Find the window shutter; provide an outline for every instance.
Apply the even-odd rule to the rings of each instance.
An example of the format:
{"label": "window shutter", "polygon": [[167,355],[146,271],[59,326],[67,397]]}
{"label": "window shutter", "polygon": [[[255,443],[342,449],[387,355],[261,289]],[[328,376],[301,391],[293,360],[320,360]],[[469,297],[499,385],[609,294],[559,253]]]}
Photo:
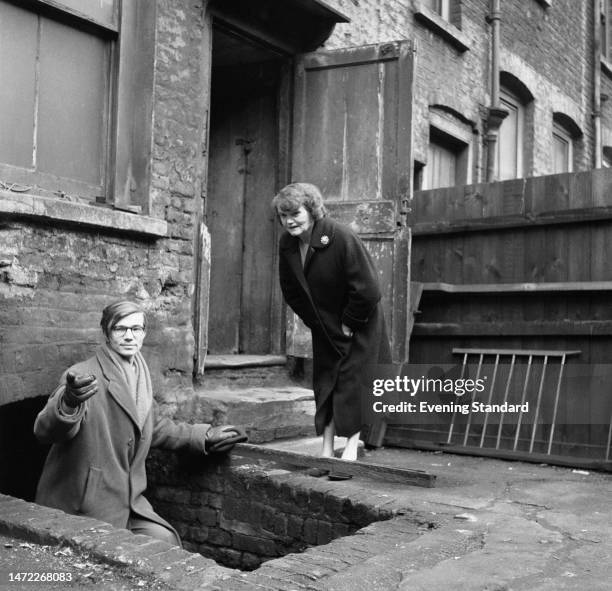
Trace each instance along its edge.
{"label": "window shutter", "polygon": [[149,213],[149,201],[150,159],[152,147],[151,128],[153,101],[155,43],[155,26],[156,4],[147,0],[132,0],[123,3],[121,26],[122,31],[119,62],[117,128],[113,204],[116,208],[131,210],[140,208],[143,213]]}

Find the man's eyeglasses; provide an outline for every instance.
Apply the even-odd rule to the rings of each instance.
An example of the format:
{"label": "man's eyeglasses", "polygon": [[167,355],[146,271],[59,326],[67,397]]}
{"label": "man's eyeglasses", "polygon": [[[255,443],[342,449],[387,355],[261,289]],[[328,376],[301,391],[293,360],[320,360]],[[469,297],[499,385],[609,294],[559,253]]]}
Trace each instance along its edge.
{"label": "man's eyeglasses", "polygon": [[112,327],[111,331],[115,336],[120,337],[124,337],[129,329],[133,336],[137,338],[143,336],[145,332],[145,328],[139,325],[130,327],[119,325]]}

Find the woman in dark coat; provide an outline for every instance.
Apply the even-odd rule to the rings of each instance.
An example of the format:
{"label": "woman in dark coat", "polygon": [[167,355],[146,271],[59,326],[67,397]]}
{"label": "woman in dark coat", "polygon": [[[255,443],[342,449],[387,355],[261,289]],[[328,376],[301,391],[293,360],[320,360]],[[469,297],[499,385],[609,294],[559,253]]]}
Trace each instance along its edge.
{"label": "woman in dark coat", "polygon": [[36,419],[34,431],[40,442],[52,444],[38,485],[36,499],[38,503],[74,514],[96,518],[120,528],[125,528],[180,545],[180,539],[172,526],[156,513],[144,495],[147,485],[145,463],[150,447],[159,447],[172,450],[187,448],[202,454],[229,450],[234,442],[246,438],[236,426],[212,427],[207,424],[176,423],[157,414],[147,365],[140,352],[145,335],[146,323],[144,311],[137,305],[127,300],[108,305],[103,312],[101,324],[105,340],[93,357],[69,368],[60,379],[60,383]]}
{"label": "woman in dark coat", "polygon": [[287,303],[311,330],[313,351],[313,386],[316,404],[315,427],[318,435],[323,434],[322,457],[333,457],[333,439],[335,434],[348,438],[342,459],[356,460],[360,432],[362,428],[361,401],[368,389],[367,365],[391,362],[391,354],[380,300],[381,296],[377,274],[371,258],[360,238],[350,229],[327,217],[321,193],[316,186],[306,183],[294,183],[283,188],[274,198],[272,204],[286,232],[280,238],[279,272],[281,288]]}

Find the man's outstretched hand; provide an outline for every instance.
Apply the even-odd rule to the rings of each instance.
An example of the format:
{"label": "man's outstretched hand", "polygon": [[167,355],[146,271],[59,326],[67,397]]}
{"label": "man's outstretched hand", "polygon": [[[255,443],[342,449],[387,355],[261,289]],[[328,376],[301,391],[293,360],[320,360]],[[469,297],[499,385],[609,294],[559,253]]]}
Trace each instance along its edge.
{"label": "man's outstretched hand", "polygon": [[63,395],[63,399],[67,406],[74,408],[78,406],[97,393],[98,387],[96,378],[92,375],[77,375],[72,372],[68,372],[66,379],[66,387]]}
{"label": "man's outstretched hand", "polygon": [[206,450],[213,453],[230,451],[236,443],[247,441],[248,438],[245,432],[239,427],[230,425],[211,427],[206,434]]}

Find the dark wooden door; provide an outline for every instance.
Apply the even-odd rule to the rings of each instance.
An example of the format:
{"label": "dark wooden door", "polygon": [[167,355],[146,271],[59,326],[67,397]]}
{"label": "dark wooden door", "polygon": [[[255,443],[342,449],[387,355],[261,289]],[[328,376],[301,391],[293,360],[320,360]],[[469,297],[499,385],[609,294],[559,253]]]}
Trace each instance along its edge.
{"label": "dark wooden door", "polygon": [[210,123],[210,151],[206,218],[211,237],[211,270],[209,304],[208,347],[210,353],[239,353],[264,354],[273,352],[272,336],[275,332],[271,326],[276,312],[272,310],[277,281],[274,260],[276,249],[276,223],[270,206],[276,187],[278,151],[277,127],[278,65],[252,64],[248,66],[220,68],[213,72],[213,92]]}
{"label": "dark wooden door", "polygon": [[[321,51],[302,56],[296,63],[292,168],[292,180],[314,183],[321,189],[331,216],[355,229],[365,242],[377,265],[383,290],[385,314],[390,331],[395,360],[404,361],[407,353],[410,234],[404,222],[412,188],[411,128],[413,73],[413,44],[405,41],[331,51]],[[287,329],[287,353],[307,356],[307,332],[291,314]]]}

